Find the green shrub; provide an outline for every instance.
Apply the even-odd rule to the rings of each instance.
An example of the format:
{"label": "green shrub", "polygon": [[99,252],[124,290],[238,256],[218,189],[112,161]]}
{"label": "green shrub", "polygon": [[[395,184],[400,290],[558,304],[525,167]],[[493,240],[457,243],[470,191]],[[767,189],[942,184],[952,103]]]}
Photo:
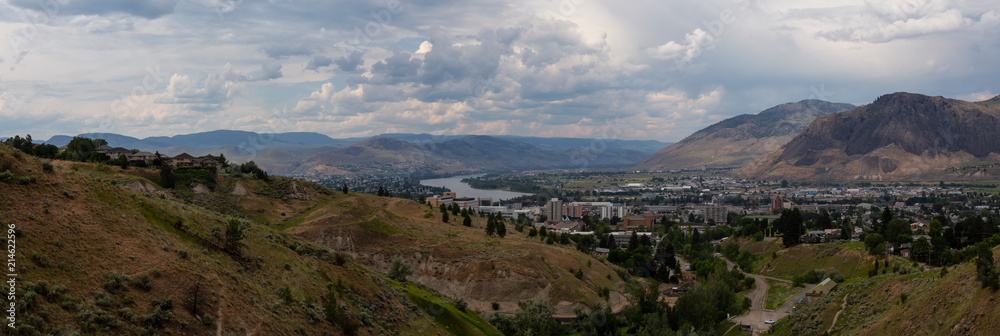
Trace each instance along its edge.
{"label": "green shrub", "polygon": [[131,309],[126,307],[127,308],[122,308],[117,311],[118,315],[127,321],[132,322],[136,322],[138,317]]}
{"label": "green shrub", "polygon": [[133,285],[145,291],[150,291],[153,287],[152,283],[148,274],[142,274],[135,278],[132,282]]}
{"label": "green shrub", "polygon": [[455,308],[459,310],[464,312],[467,309],[468,305],[462,298],[458,298],[454,303]]}
{"label": "green shrub", "polygon": [[47,160],[43,160],[42,162],[41,160],[41,167],[43,171],[48,172],[53,172],[54,168],[54,166],[51,162]]}
{"label": "green shrub", "polygon": [[10,170],[5,170],[2,172],[0,172],[0,181],[8,181],[12,179],[13,179],[14,175],[13,174]]}
{"label": "green shrub", "polygon": [[203,316],[202,314],[201,321],[202,323],[209,326],[213,325],[214,321],[213,317],[210,314],[206,313]]}
{"label": "green shrub", "polygon": [[177,250],[178,253],[182,259],[187,259],[188,257],[188,252],[185,250]]}
{"label": "green shrub", "polygon": [[72,311],[74,310],[76,305],[75,301],[71,295],[67,294],[63,294],[60,299],[60,307],[68,311]]}
{"label": "green shrub", "polygon": [[50,263],[47,256],[43,254],[39,253],[35,251],[31,251],[31,259],[38,265],[42,267],[46,267],[50,266]]}
{"label": "green shrub", "polygon": [[294,301],[294,297],[290,288],[288,285],[286,285],[280,289],[279,290],[279,297],[283,299],[283,301],[287,304],[293,303]]}
{"label": "green shrub", "polygon": [[406,283],[406,277],[412,274],[412,272],[409,265],[404,263],[401,258],[396,258],[394,260],[389,273],[389,277],[394,280],[401,283]]}
{"label": "green shrub", "polygon": [[31,176],[22,176],[17,178],[18,183],[22,185],[26,185],[28,184],[35,183],[37,180],[35,176],[33,175],[29,175]]}
{"label": "green shrub", "polygon": [[116,273],[112,273],[109,277],[110,279],[104,285],[104,289],[111,294],[115,294],[119,292],[126,291],[127,289],[128,276],[124,274]]}
{"label": "green shrub", "polygon": [[499,310],[500,308],[500,304],[497,302],[493,302],[491,305],[493,310]]}
{"label": "green shrub", "polygon": [[145,325],[150,328],[158,329],[163,327],[164,324],[173,319],[172,306],[172,298],[168,297],[160,300],[155,300],[152,302],[153,310],[151,313],[140,316],[139,320]]}
{"label": "green shrub", "polygon": [[95,304],[100,307],[106,308],[110,307],[113,303],[113,298],[105,293],[106,292],[96,291],[95,294]]}
{"label": "green shrub", "polygon": [[44,296],[47,301],[51,303],[57,303],[61,298],[68,290],[66,286],[58,285],[53,285],[49,290]]}
{"label": "green shrub", "polygon": [[87,309],[83,309],[77,312],[77,321],[83,331],[94,331],[95,327],[94,323],[97,316],[91,310]]}

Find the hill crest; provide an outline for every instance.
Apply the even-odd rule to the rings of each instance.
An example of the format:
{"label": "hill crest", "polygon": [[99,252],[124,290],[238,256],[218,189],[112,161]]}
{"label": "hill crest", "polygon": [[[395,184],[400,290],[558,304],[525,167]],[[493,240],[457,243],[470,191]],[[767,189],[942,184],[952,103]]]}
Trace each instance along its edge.
{"label": "hill crest", "polygon": [[924,176],[955,165],[977,162],[992,162],[1000,158],[1000,141],[997,136],[1000,129],[1000,107],[911,93],[895,93],[881,96],[872,103],[853,110],[819,117],[807,129],[781,148],[737,170],[737,174],[752,178],[823,179],[840,180],[875,179]]}
{"label": "hill crest", "polygon": [[709,167],[738,167],[779,148],[804,129],[817,117],[854,108],[852,104],[834,103],[818,100],[804,100],[797,102],[778,105],[756,114],[743,114],[724,120],[698,131],[679,142],[668,146],[642,162],[636,168],[647,170],[686,169]]}

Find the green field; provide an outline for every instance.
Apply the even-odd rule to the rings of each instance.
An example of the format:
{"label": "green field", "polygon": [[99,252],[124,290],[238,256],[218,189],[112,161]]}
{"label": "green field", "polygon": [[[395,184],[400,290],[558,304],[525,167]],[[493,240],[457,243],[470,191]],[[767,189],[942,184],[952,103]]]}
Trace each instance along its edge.
{"label": "green field", "polygon": [[768,286],[767,297],[764,308],[767,310],[774,310],[780,307],[785,302],[794,297],[799,290],[799,288],[794,287],[790,284],[774,280],[766,279]]}

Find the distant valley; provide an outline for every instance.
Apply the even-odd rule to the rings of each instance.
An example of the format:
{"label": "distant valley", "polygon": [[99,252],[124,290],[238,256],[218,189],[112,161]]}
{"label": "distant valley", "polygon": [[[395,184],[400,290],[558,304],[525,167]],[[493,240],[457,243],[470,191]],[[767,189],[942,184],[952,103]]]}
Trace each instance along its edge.
{"label": "distant valley", "polygon": [[[142,139],[111,133],[86,133],[78,136],[106,139],[110,146],[159,152],[166,155],[176,155],[184,152],[195,155],[224,153],[230,160],[239,162],[252,160],[272,174],[327,175],[374,174],[399,172],[440,174],[511,169],[586,168],[597,167],[627,167],[637,164],[669,143],[650,140],[634,140],[467,135],[385,134],[369,138],[334,139],[318,133],[301,132],[269,134],[240,131],[221,130],[168,137],[151,137]],[[69,142],[73,137],[60,135],[51,138],[44,143],[60,146]]]}

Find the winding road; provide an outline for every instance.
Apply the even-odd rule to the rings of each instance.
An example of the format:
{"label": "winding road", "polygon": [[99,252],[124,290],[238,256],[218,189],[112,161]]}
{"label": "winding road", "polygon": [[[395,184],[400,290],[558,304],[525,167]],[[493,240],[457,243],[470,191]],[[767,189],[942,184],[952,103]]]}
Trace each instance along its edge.
{"label": "winding road", "polygon": [[[816,285],[806,284],[804,289],[791,299],[787,301],[776,310],[765,310],[764,306],[766,302],[768,286],[765,280],[768,279],[788,283],[792,283],[791,281],[757,274],[748,273],[741,271],[744,275],[755,279],[756,288],[749,294],[752,304],[749,312],[744,315],[731,318],[731,321],[740,325],[750,325],[754,331],[767,331],[771,326],[765,323],[766,320],[772,320],[777,321],[787,316],[795,305],[798,300],[804,297],[805,293],[811,290]],[[728,268],[733,269],[736,265],[725,258],[721,258],[726,261]]]}

